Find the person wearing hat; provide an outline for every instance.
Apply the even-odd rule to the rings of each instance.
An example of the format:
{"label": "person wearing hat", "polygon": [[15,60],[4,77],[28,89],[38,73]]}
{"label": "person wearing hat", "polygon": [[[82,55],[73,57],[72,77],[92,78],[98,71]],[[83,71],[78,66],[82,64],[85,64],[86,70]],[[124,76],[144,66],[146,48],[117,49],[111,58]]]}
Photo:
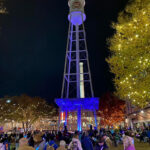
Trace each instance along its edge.
{"label": "person wearing hat", "polygon": [[19,146],[18,150],[34,150],[34,148],[29,146],[28,145],[28,140],[25,138],[21,138],[19,141]]}
{"label": "person wearing hat", "polygon": [[60,146],[56,149],[59,150],[68,150],[64,147],[66,147],[66,142],[63,140],[61,140],[60,142]]}

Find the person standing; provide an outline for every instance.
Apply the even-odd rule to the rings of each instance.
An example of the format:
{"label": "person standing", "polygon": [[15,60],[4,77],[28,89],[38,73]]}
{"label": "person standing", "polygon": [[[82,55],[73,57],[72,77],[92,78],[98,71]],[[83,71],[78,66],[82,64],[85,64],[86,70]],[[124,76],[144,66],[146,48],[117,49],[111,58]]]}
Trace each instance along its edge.
{"label": "person standing", "polygon": [[95,149],[96,150],[104,150],[105,148],[104,149],[105,144],[104,146],[105,143],[103,138],[101,137],[100,136],[96,144]]}
{"label": "person standing", "polygon": [[69,150],[82,150],[81,142],[80,142],[78,134],[74,134],[73,138],[68,147]]}
{"label": "person standing", "polygon": [[0,140],[0,150],[5,150],[5,145],[4,145],[2,140]]}
{"label": "person standing", "polygon": [[35,144],[34,145],[35,150],[44,150],[46,144],[45,140],[43,140],[42,136],[44,135],[41,133],[39,133],[35,135],[34,134],[33,139]]}
{"label": "person standing", "polygon": [[66,147],[66,142],[62,140],[60,142],[60,146],[56,149],[59,150],[67,150]]}
{"label": "person standing", "polygon": [[29,146],[28,145],[28,140],[25,138],[21,138],[19,141],[19,146],[18,150],[34,150],[34,148]]}
{"label": "person standing", "polygon": [[82,136],[82,141],[81,139],[83,150],[93,150],[93,145],[91,140],[88,134],[88,132],[86,132],[85,135]]}
{"label": "person standing", "polygon": [[134,141],[135,140],[131,137],[130,136],[129,132],[125,132],[127,133],[123,134],[123,140],[124,150],[135,150]]}
{"label": "person standing", "polygon": [[112,145],[112,142],[108,136],[104,135],[103,138],[105,142],[104,146],[106,144],[105,148],[106,147],[108,149],[110,149]]}

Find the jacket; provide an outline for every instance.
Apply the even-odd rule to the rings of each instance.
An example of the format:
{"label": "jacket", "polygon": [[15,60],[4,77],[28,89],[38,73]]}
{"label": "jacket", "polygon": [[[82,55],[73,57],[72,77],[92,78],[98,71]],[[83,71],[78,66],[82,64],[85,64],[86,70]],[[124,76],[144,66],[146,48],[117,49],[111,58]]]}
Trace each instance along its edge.
{"label": "jacket", "polygon": [[93,146],[92,142],[88,136],[85,136],[82,140],[82,142],[83,150],[93,150]]}

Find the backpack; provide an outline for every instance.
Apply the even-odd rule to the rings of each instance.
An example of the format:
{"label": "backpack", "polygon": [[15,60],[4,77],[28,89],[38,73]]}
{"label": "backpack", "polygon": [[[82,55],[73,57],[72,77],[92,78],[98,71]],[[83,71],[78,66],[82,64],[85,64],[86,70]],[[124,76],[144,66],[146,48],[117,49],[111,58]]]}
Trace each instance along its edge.
{"label": "backpack", "polygon": [[78,146],[78,142],[77,141],[73,141],[71,146],[71,150],[79,150]]}

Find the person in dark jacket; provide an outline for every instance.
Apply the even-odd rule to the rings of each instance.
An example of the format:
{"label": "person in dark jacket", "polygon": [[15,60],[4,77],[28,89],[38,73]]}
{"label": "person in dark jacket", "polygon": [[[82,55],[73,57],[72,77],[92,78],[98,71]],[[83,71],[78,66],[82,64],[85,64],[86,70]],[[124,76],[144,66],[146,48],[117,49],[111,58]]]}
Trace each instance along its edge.
{"label": "person in dark jacket", "polygon": [[81,141],[83,150],[93,150],[93,145],[91,140],[88,134],[88,132],[86,132],[84,136],[83,134]]}
{"label": "person in dark jacket", "polygon": [[30,146],[34,147],[34,143],[33,136],[31,135],[28,141],[29,145]]}
{"label": "person in dark jacket", "polygon": [[95,150],[104,150],[104,142],[101,137],[100,137],[96,145]]}

